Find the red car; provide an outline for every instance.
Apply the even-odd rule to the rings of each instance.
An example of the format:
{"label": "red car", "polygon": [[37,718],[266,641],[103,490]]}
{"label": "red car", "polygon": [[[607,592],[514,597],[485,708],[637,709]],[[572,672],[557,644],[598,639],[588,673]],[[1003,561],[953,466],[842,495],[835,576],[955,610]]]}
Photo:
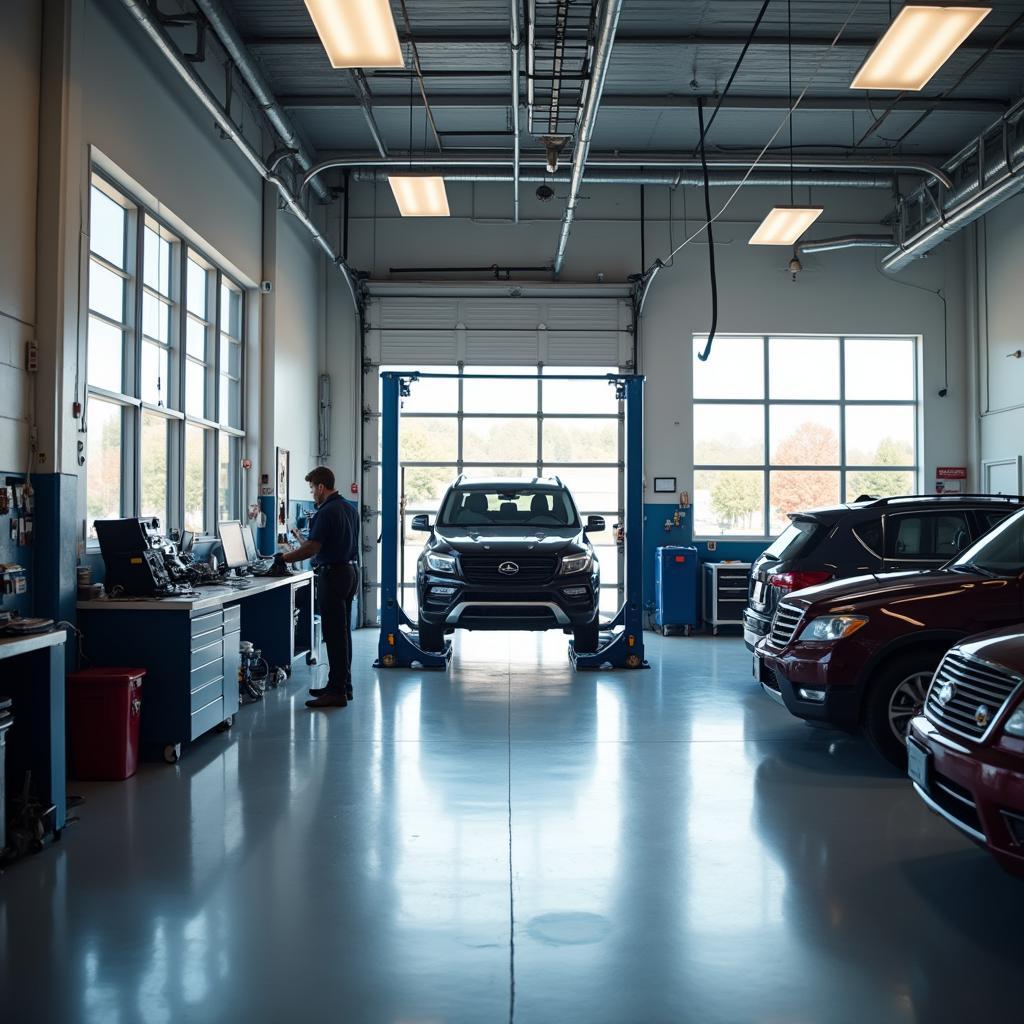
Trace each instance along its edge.
{"label": "red car", "polygon": [[977,842],[986,845],[998,862],[1012,873],[1024,877],[1024,630],[1023,624],[1014,630],[985,633],[956,645],[944,657],[929,688],[923,714],[913,718],[907,738],[908,770],[916,790],[927,805]]}
{"label": "red car", "polygon": [[905,739],[911,719],[922,710],[930,680],[943,655],[957,642],[987,630],[1014,626],[1024,619],[1024,510],[1010,516],[941,569],[865,576],[809,588],[789,595],[778,605],[770,634],[755,646],[755,674],[765,692],[799,718],[827,722],[850,731],[862,729],[878,750],[898,768],[906,765]]}

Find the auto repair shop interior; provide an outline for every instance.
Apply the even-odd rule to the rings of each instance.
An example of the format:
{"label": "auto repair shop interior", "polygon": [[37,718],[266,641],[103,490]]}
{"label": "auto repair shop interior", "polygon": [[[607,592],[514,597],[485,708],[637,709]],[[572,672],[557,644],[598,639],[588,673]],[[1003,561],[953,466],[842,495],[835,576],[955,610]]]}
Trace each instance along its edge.
{"label": "auto repair shop interior", "polygon": [[889,0],[8,0],[0,6],[0,183],[0,1021],[112,1024],[245,1021],[901,1024],[1020,1018],[1024,868],[1024,0],[977,5]]}

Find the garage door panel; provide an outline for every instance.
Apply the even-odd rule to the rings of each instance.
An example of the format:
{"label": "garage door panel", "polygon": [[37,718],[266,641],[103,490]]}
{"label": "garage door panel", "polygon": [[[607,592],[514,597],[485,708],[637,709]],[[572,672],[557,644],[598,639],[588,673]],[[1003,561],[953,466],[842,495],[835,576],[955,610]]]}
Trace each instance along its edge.
{"label": "garage door panel", "polygon": [[385,330],[380,332],[380,365],[400,366],[404,368],[415,369],[425,365],[451,365],[458,361],[457,333],[453,330],[444,331],[432,330]]}
{"label": "garage door panel", "polygon": [[469,368],[480,365],[501,365],[520,364],[526,368],[537,365],[538,359],[538,341],[536,332],[507,330],[467,330],[466,336],[465,362]]}
{"label": "garage door panel", "polygon": [[381,329],[412,330],[453,329],[460,319],[459,312],[459,303],[458,299],[433,298],[384,298],[370,304],[370,325]]}
{"label": "garage door panel", "polygon": [[615,332],[548,331],[548,353],[545,361],[547,365],[586,366],[584,365],[615,366],[620,365],[620,333]]}
{"label": "garage door panel", "polygon": [[481,300],[464,300],[462,304],[462,321],[468,329],[488,329],[498,325],[511,329],[535,330],[542,321],[541,307],[535,303],[510,300],[483,299]]}
{"label": "garage door panel", "polygon": [[549,303],[544,322],[549,330],[596,331],[618,331],[620,327],[620,308],[623,304],[623,300],[576,299],[578,300],[563,300]]}

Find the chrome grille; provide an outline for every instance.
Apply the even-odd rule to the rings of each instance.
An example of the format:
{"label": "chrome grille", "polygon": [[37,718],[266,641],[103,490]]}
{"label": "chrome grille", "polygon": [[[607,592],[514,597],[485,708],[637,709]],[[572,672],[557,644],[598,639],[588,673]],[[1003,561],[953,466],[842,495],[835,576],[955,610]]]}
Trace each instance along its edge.
{"label": "chrome grille", "polygon": [[[532,585],[547,583],[554,575],[559,563],[558,557],[549,555],[522,555],[464,554],[459,557],[463,577],[470,583],[479,584]],[[499,566],[509,562],[514,563],[518,568],[518,572],[506,574],[499,571]]]}
{"label": "chrome grille", "polygon": [[[934,723],[949,731],[974,740],[984,739],[1022,682],[1019,676],[1007,670],[981,661],[954,649],[947,653],[935,674],[926,699],[925,715]],[[947,686],[952,687],[952,694],[944,704],[939,698]],[[988,710],[986,715],[979,715],[983,707]]]}
{"label": "chrome grille", "polygon": [[791,641],[804,612],[798,608],[784,603],[780,603],[773,619],[770,635],[770,641],[772,645],[781,648],[787,646]]}

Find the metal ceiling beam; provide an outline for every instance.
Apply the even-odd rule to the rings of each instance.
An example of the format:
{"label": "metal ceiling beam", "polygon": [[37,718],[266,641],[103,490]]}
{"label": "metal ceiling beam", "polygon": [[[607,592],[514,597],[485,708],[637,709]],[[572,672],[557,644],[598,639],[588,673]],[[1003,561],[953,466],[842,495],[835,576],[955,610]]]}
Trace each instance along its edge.
{"label": "metal ceiling beam", "polygon": [[520,50],[521,46],[519,4],[520,0],[511,0],[510,9],[510,53],[511,59],[510,82],[511,116],[514,136],[513,143],[513,222],[519,223],[520,131],[520,112],[519,108],[520,90]]}
{"label": "metal ceiling beam", "polygon": [[[616,46],[664,47],[697,46],[711,48],[740,48],[746,40],[746,35],[716,34],[674,34],[656,35],[632,33],[621,33],[616,40]],[[509,39],[502,33],[478,33],[455,35],[449,32],[424,32],[417,32],[416,39],[420,45],[491,45],[505,47]],[[797,37],[792,40],[793,49],[809,48],[865,51],[873,47],[878,41],[879,36],[846,36],[834,42],[831,36],[815,36]],[[322,44],[315,33],[283,36],[250,35],[245,37],[246,44],[253,47],[273,49],[303,47],[317,47],[322,49]],[[751,49],[784,49],[789,45],[786,36],[777,34],[757,37],[751,45]],[[989,48],[998,36],[990,34],[986,36],[974,36],[959,48],[964,52],[983,52]],[[1024,52],[1024,43],[1006,43],[1001,46],[999,52],[1014,53]],[[406,36],[400,34],[400,39],[407,40]]]}
{"label": "metal ceiling beam", "polygon": [[[899,104],[902,111],[934,110],[938,112],[999,114],[1009,109],[1010,102],[999,99],[947,99],[909,96]],[[699,97],[695,95],[674,96],[642,95],[612,95],[603,97],[602,108],[638,109],[695,108]],[[277,99],[281,106],[288,109],[344,109],[362,106],[354,96],[323,94],[283,95]],[[511,103],[507,94],[475,94],[464,95],[437,95],[430,100],[433,107],[466,108],[508,108]],[[783,110],[789,107],[788,96],[740,96],[728,95],[722,103],[723,108],[742,110]],[[834,111],[868,111],[863,97],[806,97],[801,102],[799,110]],[[371,98],[374,108],[408,108],[408,96],[375,94]]]}

